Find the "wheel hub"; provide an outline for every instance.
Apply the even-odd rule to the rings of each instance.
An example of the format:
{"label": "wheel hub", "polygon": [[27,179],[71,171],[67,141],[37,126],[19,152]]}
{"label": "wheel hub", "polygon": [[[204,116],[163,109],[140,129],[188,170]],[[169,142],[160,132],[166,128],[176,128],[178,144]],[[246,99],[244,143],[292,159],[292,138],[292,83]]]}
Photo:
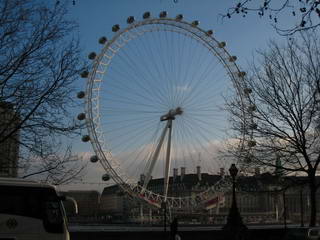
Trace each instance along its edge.
{"label": "wheel hub", "polygon": [[169,112],[167,114],[163,115],[160,117],[160,121],[174,120],[176,115],[182,115],[183,111],[181,107],[176,107],[178,108],[169,110]]}

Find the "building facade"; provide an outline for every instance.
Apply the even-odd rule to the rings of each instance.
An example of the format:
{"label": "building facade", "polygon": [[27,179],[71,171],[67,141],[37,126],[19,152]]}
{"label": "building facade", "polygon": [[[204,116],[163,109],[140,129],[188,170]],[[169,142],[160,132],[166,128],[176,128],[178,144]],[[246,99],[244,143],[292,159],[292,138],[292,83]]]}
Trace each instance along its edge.
{"label": "building facade", "polygon": [[73,198],[77,203],[78,208],[78,212],[77,214],[72,211],[73,207],[68,205],[67,201],[64,203],[69,221],[74,222],[94,222],[98,221],[99,217],[98,217],[100,209],[100,193],[97,191],[91,191],[81,190],[77,191],[75,190],[71,190],[73,191],[61,192],[61,195],[67,196]]}
{"label": "building facade", "polygon": [[100,206],[99,215],[101,219],[102,220],[106,222],[125,222],[129,221],[129,217],[128,214],[132,208],[132,205],[135,206],[135,201],[128,194],[124,194],[121,190],[117,185],[115,185],[108,187],[104,188],[104,189],[101,195],[100,202]]}
{"label": "building facade", "polygon": [[[310,212],[309,189],[304,185],[293,184],[298,180],[303,180],[302,177],[285,177],[286,188],[279,184],[279,176],[267,172],[262,174],[256,171],[256,175],[250,176],[239,176],[237,179],[237,201],[238,207],[243,219],[246,224],[282,224],[285,219],[287,223],[308,223]],[[131,222],[149,224],[159,224],[164,220],[163,211],[131,197],[126,194],[122,193],[120,188],[115,185],[104,189],[101,198],[101,211],[103,208],[103,214],[109,214],[110,219],[122,219],[127,222]],[[179,223],[212,224],[225,224],[227,219],[232,200],[231,187],[224,195],[224,201],[212,208],[204,209],[193,209],[183,208],[174,210],[168,209],[168,219],[175,217],[179,218]],[[213,185],[223,177],[229,177],[224,175],[224,169],[218,175],[211,175],[207,173],[201,173],[199,167],[195,174],[187,174],[182,167],[180,175],[176,169],[173,175],[169,180],[169,195],[177,197],[190,196],[194,195],[204,190]],[[161,194],[163,190],[163,179],[152,179],[149,183],[148,188],[157,193]],[[316,199],[320,199],[320,193],[319,192]],[[320,214],[319,205],[317,209],[319,216]]]}
{"label": "building facade", "polygon": [[19,122],[19,118],[17,114],[14,110],[12,104],[5,102],[0,102],[0,177],[17,177],[18,169],[19,144],[19,130],[16,129]]}

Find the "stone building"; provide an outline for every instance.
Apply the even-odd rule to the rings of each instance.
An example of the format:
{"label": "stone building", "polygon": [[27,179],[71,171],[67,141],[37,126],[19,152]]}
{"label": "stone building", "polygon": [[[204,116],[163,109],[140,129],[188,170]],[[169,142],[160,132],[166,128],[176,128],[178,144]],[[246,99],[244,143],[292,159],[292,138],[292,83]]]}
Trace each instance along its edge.
{"label": "stone building", "polygon": [[[305,177],[289,177],[279,176],[267,172],[262,174],[258,174],[253,176],[242,176],[237,179],[237,204],[242,217],[245,223],[283,223],[285,219],[287,223],[308,223],[310,216],[310,206],[308,186],[304,184],[306,181]],[[221,223],[225,222],[232,199],[231,191],[226,193],[225,205],[215,217]],[[318,222],[320,222],[320,203],[317,201]],[[317,194],[317,199],[320,199],[320,191]]]}
{"label": "stone building", "polygon": [[128,216],[127,214],[133,202],[133,204],[135,203],[131,198],[129,195],[123,193],[120,188],[116,185],[115,185],[108,187],[104,188],[104,189],[101,195],[100,204],[100,209],[99,214],[100,218],[104,221],[120,222],[124,222],[128,221]]}
{"label": "stone building", "polygon": [[[161,210],[157,208],[151,207],[138,199],[134,199],[121,191],[121,189],[115,185],[114,186],[106,187],[103,192],[101,198],[101,211],[105,214],[110,214],[113,219],[125,219],[120,216],[126,216],[126,221],[144,223],[158,223],[162,221],[163,214]],[[174,169],[174,174],[169,179],[169,185],[168,194],[169,196],[180,197],[190,196],[198,193],[213,185],[223,177],[220,175],[211,175],[207,173],[200,173],[200,167],[197,167],[196,173],[192,174],[187,174],[184,167],[182,167],[180,175],[178,175],[178,169]],[[185,222],[196,221],[205,222],[204,217],[204,212],[198,212],[191,209],[184,208],[180,210],[171,210],[170,215],[179,216],[180,222],[184,219]],[[156,193],[162,194],[163,190],[163,178],[156,179],[151,179],[148,185],[148,189]],[[138,184],[143,184],[143,175]]]}
{"label": "stone building", "polygon": [[[279,176],[268,172],[260,174],[258,170],[254,176],[239,176],[237,179],[237,199],[238,207],[244,222],[248,224],[281,223],[286,219],[287,223],[307,223],[309,220],[309,199],[307,187],[294,183],[298,181],[303,183],[303,177],[283,177],[280,185]],[[159,209],[154,208],[138,200],[130,198],[127,194],[121,193],[121,189],[115,185],[104,189],[101,198],[101,209],[117,219],[122,219],[126,221],[153,224],[163,222],[163,212]],[[169,180],[169,187],[168,192],[170,196],[180,197],[193,195],[208,188],[213,185],[223,177],[229,177],[224,175],[224,169],[221,169],[220,174],[214,175],[200,172],[200,168],[193,174],[187,174],[184,168],[181,168],[181,172],[178,176],[178,169],[174,170],[173,176]],[[179,222],[184,223],[225,224],[232,200],[231,186],[230,190],[224,193],[224,200],[221,204],[217,204],[214,208],[198,210],[185,208],[180,210],[170,210],[168,214],[170,219],[174,216],[179,218]],[[162,194],[163,188],[163,179],[152,179],[148,185],[148,189],[156,193]],[[283,192],[283,183],[287,186]],[[320,215],[320,204],[317,209]],[[125,219],[120,216],[127,216]],[[320,193],[318,193],[319,199]]]}

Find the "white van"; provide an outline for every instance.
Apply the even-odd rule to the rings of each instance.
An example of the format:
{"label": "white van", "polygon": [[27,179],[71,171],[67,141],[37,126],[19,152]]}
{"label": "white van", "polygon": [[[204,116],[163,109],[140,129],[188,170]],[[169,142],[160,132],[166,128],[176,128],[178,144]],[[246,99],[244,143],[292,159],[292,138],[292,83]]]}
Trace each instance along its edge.
{"label": "white van", "polygon": [[62,202],[66,197],[59,197],[54,186],[50,185],[22,179],[8,178],[0,178],[0,239],[13,240],[68,240],[70,239],[67,227],[67,221],[65,211]]}

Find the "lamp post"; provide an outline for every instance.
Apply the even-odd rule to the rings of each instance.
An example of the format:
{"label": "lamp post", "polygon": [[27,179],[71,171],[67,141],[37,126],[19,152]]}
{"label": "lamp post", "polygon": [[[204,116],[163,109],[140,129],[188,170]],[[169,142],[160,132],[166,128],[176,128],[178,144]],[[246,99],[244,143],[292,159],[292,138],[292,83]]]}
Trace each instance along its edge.
{"label": "lamp post", "polygon": [[243,223],[239,211],[237,207],[236,197],[235,184],[235,179],[237,175],[238,171],[237,167],[233,163],[229,169],[230,175],[232,178],[232,203],[229,212],[226,225],[222,229],[225,230],[226,234],[228,237],[228,239],[236,240],[237,239],[244,239],[245,231],[246,233],[247,228]]}
{"label": "lamp post", "polygon": [[300,192],[300,226],[303,227],[304,227],[304,216],[303,201],[303,187],[301,187]]}
{"label": "lamp post", "polygon": [[284,228],[286,231],[287,227],[287,214],[286,197],[286,188],[287,190],[286,180],[283,176],[281,179],[280,177],[280,182],[282,189],[282,193],[283,209],[283,218]]}
{"label": "lamp post", "polygon": [[165,201],[161,203],[161,207],[163,211],[163,222],[164,226],[163,224],[164,228],[164,232],[166,235],[166,219],[167,221],[166,216],[167,213],[166,212],[167,207],[166,206],[166,202]]}
{"label": "lamp post", "polygon": [[284,228],[286,231],[287,227],[287,212],[286,201],[285,188],[282,193],[283,193],[283,206],[284,222]]}

